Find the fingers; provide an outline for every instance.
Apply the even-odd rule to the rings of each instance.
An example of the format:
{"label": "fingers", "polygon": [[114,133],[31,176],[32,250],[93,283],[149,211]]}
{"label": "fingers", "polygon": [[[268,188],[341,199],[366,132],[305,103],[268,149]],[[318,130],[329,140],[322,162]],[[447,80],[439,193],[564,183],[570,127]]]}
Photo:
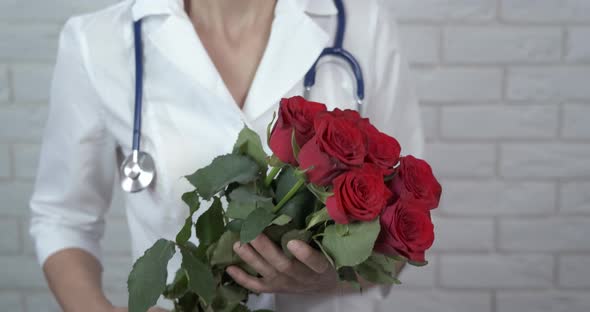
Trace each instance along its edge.
{"label": "fingers", "polygon": [[264,277],[271,280],[277,277],[278,274],[274,267],[266,261],[248,244],[242,244],[239,242],[234,243],[234,250],[240,257],[243,260],[253,268]]}
{"label": "fingers", "polygon": [[226,271],[237,283],[246,288],[256,293],[262,293],[271,292],[271,290],[261,279],[253,277],[245,272],[241,269],[235,266],[231,266],[226,269]]}
{"label": "fingers", "polygon": [[321,274],[326,273],[330,269],[331,265],[322,253],[312,248],[311,246],[304,242],[299,240],[292,240],[286,245],[289,249],[296,258],[316,273]]}
{"label": "fingers", "polygon": [[297,281],[304,283],[313,282],[315,277],[316,273],[301,263],[288,258],[281,249],[274,244],[268,237],[261,233],[256,239],[251,242],[251,244],[267,263],[271,264],[278,272],[286,275]]}

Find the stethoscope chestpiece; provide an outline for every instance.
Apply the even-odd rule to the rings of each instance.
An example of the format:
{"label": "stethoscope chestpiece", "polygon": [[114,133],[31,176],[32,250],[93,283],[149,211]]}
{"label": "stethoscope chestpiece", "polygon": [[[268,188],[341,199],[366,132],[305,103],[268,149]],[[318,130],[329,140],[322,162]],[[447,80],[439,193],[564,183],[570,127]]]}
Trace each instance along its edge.
{"label": "stethoscope chestpiece", "polygon": [[131,193],[139,192],[147,188],[152,182],[155,177],[155,168],[153,158],[147,153],[137,150],[133,150],[132,154],[127,157],[123,162],[120,167],[121,186],[124,191]]}

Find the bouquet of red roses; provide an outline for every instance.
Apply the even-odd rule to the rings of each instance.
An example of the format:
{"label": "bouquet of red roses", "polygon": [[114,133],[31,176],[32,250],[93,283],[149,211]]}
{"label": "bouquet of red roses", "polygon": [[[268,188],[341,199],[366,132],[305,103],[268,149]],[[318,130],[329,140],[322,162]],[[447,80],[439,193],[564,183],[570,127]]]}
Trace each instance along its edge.
{"label": "bouquet of red roses", "polygon": [[[303,240],[320,250],[337,271],[340,278],[360,288],[359,278],[378,284],[398,284],[394,265],[399,261],[419,266],[426,264],[425,252],[434,242],[434,229],[429,212],[438,206],[442,190],[427,163],[410,155],[400,156],[401,147],[396,139],[381,132],[355,111],[336,109],[328,112],[324,104],[307,101],[301,97],[282,99],[276,123],[272,121],[267,128],[268,144],[274,154],[270,157],[265,154],[259,135],[246,127],[241,131],[232,153],[217,157],[207,166],[186,177],[196,189],[181,196],[191,211],[175,240],[160,239],[137,260],[129,277],[129,312],[144,312],[156,302],[160,295],[174,301],[175,311],[249,311],[245,305],[250,291],[237,284],[225,271],[228,266],[237,265],[254,275],[258,274],[235,254],[232,247],[235,242],[249,243],[262,232],[291,256],[285,244],[292,239]],[[177,250],[182,254],[182,263],[172,283],[167,285],[167,263]],[[193,223],[193,215],[205,202],[210,207]],[[194,226],[199,245],[189,242]]]}

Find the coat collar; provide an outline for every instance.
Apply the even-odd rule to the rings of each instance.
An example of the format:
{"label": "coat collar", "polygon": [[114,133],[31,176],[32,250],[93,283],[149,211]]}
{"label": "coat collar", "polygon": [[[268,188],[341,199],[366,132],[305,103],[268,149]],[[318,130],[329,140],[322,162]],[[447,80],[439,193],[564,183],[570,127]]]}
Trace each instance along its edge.
{"label": "coat collar", "polygon": [[132,10],[134,20],[156,15],[170,15],[155,26],[145,30],[145,36],[167,60],[188,77],[230,105],[226,107],[231,112],[239,114],[246,123],[259,117],[272,107],[300,81],[328,43],[330,36],[306,14],[307,10],[312,10],[317,14],[329,14],[329,6],[316,6],[309,3],[322,2],[333,3],[329,0],[278,0],[268,44],[257,70],[242,111],[235,103],[202,44],[195,33],[193,25],[184,11],[183,0],[136,0]]}
{"label": "coat collar", "polygon": [[[145,17],[155,15],[160,15],[177,14],[183,10],[183,5],[182,0],[135,0],[132,6],[132,15],[134,22]],[[307,13],[315,15],[337,15],[337,10],[332,0],[278,0],[281,1],[294,1],[297,8],[306,12]]]}

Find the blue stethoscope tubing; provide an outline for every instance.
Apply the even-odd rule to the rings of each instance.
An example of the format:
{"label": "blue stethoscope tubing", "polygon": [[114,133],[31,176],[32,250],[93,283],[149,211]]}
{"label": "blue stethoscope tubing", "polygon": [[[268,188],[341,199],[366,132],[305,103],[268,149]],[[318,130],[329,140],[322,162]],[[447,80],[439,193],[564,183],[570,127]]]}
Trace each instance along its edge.
{"label": "blue stethoscope tubing", "polygon": [[[133,193],[141,191],[147,188],[153,181],[156,175],[153,158],[147,153],[140,150],[143,95],[143,77],[144,71],[143,64],[142,23],[141,19],[133,23],[134,50],[135,64],[135,91],[132,148],[132,153],[125,158],[120,167],[121,185],[122,189],[127,192]],[[337,25],[336,34],[333,46],[325,48],[306,74],[304,78],[304,97],[309,98],[312,89],[315,83],[318,63],[324,56],[331,56],[340,58],[346,61],[352,70],[356,83],[356,98],[357,110],[360,111],[365,97],[364,80],[360,64],[350,52],[343,48],[343,44],[346,27],[346,11],[342,0],[333,0],[337,10]]]}

